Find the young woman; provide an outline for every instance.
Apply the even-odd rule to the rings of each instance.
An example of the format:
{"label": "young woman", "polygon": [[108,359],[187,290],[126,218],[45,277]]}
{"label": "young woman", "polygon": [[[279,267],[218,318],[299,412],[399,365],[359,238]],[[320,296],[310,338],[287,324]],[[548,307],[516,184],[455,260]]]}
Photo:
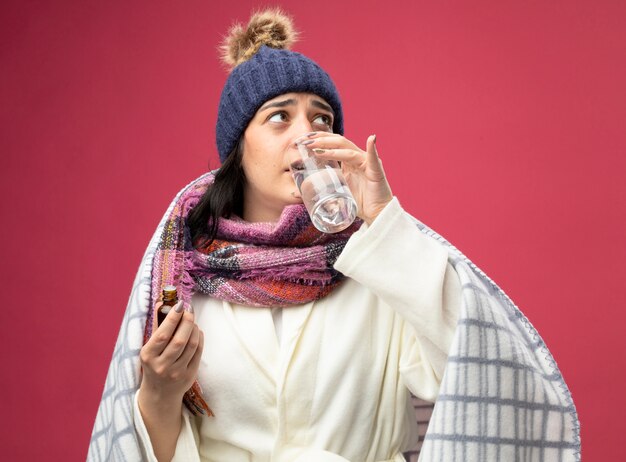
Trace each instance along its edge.
{"label": "young woman", "polygon": [[[142,374],[137,382],[133,375],[127,388],[114,382],[121,375],[110,372],[104,396],[132,397],[131,426],[108,419],[108,427],[95,428],[90,454],[96,461],[103,454],[130,461],[135,453],[145,460],[208,461],[362,462],[404,461],[403,453],[416,445],[417,432],[411,394],[433,402],[437,398],[462,303],[462,285],[448,246],[422,231],[394,198],[376,148],[376,136],[369,136],[363,149],[343,136],[343,114],[339,95],[328,74],[309,58],[287,49],[294,36],[289,19],[275,10],[254,15],[247,29],[233,28],[224,48],[232,69],[221,95],[216,134],[222,168],[191,183],[173,202],[144,259],[151,261],[138,276],[133,297],[141,298],[146,278],[149,282],[149,311],[143,318],[130,308],[119,337],[132,344],[137,328],[132,326],[136,319],[145,320],[145,337],[139,355]],[[357,202],[359,220],[344,232],[326,235],[313,228],[288,168],[298,154],[293,140],[304,135],[319,157],[338,160]],[[181,299],[159,327],[153,322],[160,294],[165,284],[177,285]],[[115,351],[114,364],[136,356],[136,350],[125,346]],[[109,447],[101,452],[99,436],[120,424]],[[99,417],[112,412],[103,403]]]}
{"label": "young woman", "polygon": [[[235,66],[225,86],[218,115],[218,145],[223,165],[187,218],[189,234],[204,267],[194,269],[193,293],[189,305],[178,304],[141,350],[143,377],[136,401],[135,424],[148,460],[211,460],[220,461],[269,460],[364,461],[403,460],[401,453],[414,446],[415,422],[409,391],[424,398],[435,399],[454,328],[460,297],[459,279],[447,262],[447,252],[438,243],[423,235],[394,199],[376,150],[375,135],[368,138],[365,151],[342,135],[342,110],[338,94],[328,75],[310,59],[282,48],[267,46],[265,37],[288,37],[279,31],[289,25],[281,16],[268,14],[255,17],[246,38],[234,37]],[[350,188],[356,198],[362,223],[336,235],[326,235],[313,228],[288,167],[298,154],[294,139],[308,135],[310,147],[321,157],[341,161]],[[197,377],[214,417],[193,418],[182,410],[183,397]],[[235,254],[260,261],[252,270],[218,268],[210,259],[232,259]],[[213,286],[220,277],[228,280],[229,290],[216,290]]]}

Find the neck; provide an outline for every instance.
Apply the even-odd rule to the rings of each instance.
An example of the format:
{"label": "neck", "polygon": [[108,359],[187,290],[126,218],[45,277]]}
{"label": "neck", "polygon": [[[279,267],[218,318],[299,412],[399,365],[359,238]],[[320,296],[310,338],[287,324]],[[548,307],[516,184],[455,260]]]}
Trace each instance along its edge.
{"label": "neck", "polygon": [[283,211],[283,207],[278,208],[273,204],[265,204],[258,201],[253,201],[245,197],[243,207],[243,218],[245,221],[253,223],[258,222],[265,222],[274,223],[278,222]]}

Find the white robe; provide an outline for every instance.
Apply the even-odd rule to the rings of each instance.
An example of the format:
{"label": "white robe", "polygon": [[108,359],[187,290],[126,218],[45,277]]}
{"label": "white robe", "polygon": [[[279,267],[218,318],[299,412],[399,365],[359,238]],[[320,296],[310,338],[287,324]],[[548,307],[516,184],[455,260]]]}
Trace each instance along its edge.
{"label": "white robe", "polygon": [[[458,276],[448,261],[448,250],[437,241],[419,231],[394,198],[369,228],[365,225],[352,236],[334,267],[348,277],[340,287],[323,299],[298,306],[276,310],[236,305],[199,294],[192,297],[196,321],[206,336],[198,379],[215,417],[194,417],[185,409],[174,461],[257,462],[332,461],[371,462],[404,460],[401,453],[415,447],[417,434],[414,411],[409,392],[429,401],[436,399],[456,324],[461,298],[461,287]],[[135,399],[134,423],[147,461],[156,461],[149,438]]]}

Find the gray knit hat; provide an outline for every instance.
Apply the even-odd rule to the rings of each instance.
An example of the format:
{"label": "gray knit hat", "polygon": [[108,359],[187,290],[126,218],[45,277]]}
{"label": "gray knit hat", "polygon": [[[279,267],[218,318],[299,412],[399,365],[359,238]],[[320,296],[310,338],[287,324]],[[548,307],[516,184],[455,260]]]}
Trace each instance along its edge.
{"label": "gray knit hat", "polygon": [[237,25],[231,30],[229,38],[223,48],[225,52],[225,61],[234,66],[222,91],[218,112],[216,131],[216,141],[221,163],[230,154],[258,109],[267,101],[279,95],[291,92],[306,92],[315,94],[321,97],[332,107],[334,114],[333,132],[343,134],[343,118],[341,102],[335,86],[328,74],[314,61],[299,53],[285,49],[293,42],[295,34],[290,21],[280,10],[269,10],[252,16],[246,30]]}

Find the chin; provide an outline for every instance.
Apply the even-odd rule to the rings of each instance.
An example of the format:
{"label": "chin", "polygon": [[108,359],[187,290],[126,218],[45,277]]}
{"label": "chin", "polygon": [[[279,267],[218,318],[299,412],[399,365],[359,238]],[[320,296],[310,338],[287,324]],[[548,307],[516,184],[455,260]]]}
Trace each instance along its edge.
{"label": "chin", "polygon": [[303,203],[303,202],[302,198],[298,196],[294,196],[290,194],[289,193],[287,200],[287,204],[290,205]]}
{"label": "chin", "polygon": [[281,191],[280,195],[283,200],[288,204],[297,204],[303,202],[299,191],[292,178],[290,173],[288,173],[288,177],[289,181],[281,187]]}

